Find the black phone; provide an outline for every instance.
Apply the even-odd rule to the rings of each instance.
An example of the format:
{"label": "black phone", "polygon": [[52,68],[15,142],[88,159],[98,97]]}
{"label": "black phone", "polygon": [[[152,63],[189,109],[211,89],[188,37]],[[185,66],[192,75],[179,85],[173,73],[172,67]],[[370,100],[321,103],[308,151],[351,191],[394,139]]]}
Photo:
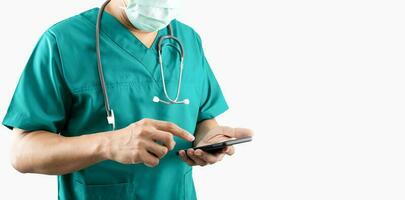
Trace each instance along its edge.
{"label": "black phone", "polygon": [[[205,145],[203,146],[193,147],[194,150],[200,149],[204,151],[205,152],[213,154],[217,153],[223,150],[225,147],[237,144],[244,143],[252,141],[252,137],[246,137],[244,138],[234,139],[217,143],[213,144]],[[187,149],[185,149],[183,150],[187,151]],[[178,155],[178,152],[177,153]]]}

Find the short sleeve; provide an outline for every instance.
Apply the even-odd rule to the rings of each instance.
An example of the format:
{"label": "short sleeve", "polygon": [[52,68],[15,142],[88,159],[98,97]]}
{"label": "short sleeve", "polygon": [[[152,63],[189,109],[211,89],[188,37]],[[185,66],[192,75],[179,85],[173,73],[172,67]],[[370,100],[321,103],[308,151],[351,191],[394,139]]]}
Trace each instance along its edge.
{"label": "short sleeve", "polygon": [[9,105],[8,110],[3,120],[2,124],[9,128],[17,128],[30,131],[41,130],[49,131],[59,133],[64,126],[66,121],[66,117],[71,103],[71,96],[65,81],[62,71],[61,61],[56,40],[53,34],[48,31],[43,34],[38,42],[23,71],[18,83],[11,101]]}
{"label": "short sleeve", "polygon": [[[203,83],[201,98],[201,104],[199,109],[198,122],[214,118],[223,113],[229,108],[227,103],[223,95],[222,91],[218,82],[216,79],[214,74],[204,54],[200,43],[201,50],[202,54],[202,64],[205,71],[203,75],[204,76]],[[198,34],[196,38],[200,41]]]}

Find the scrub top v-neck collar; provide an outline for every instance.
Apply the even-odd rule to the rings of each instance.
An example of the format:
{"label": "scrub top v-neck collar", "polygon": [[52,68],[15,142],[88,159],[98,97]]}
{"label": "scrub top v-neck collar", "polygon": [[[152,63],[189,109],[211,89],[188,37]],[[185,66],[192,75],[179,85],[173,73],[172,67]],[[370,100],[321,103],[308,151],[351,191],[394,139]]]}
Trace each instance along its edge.
{"label": "scrub top v-neck collar", "polygon": [[[147,47],[122,24],[113,16],[107,12],[104,12],[102,19],[101,26],[101,34],[107,36],[124,51],[133,57],[143,65],[150,74],[151,78],[158,84],[158,81],[154,75],[157,71],[158,57],[157,49],[157,45],[159,40],[162,35],[167,34],[167,28],[159,30],[150,48]],[[94,8],[89,12],[83,13],[84,17],[88,19],[95,27],[96,23],[97,15],[99,11],[99,8]]]}

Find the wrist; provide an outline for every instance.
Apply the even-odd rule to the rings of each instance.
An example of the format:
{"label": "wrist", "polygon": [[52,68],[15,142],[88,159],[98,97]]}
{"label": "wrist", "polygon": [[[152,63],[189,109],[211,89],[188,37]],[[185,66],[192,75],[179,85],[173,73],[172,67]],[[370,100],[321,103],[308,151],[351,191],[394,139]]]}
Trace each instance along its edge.
{"label": "wrist", "polygon": [[96,134],[97,135],[95,151],[94,152],[95,156],[100,160],[106,160],[110,159],[111,151],[111,143],[112,135],[113,135],[115,131],[110,131],[108,132],[104,132]]}
{"label": "wrist", "polygon": [[195,139],[193,143],[193,146],[197,146],[199,142],[201,142],[208,134],[211,130],[219,126],[215,119],[209,119],[211,120],[206,120],[201,122],[197,125],[197,129],[195,133]]}

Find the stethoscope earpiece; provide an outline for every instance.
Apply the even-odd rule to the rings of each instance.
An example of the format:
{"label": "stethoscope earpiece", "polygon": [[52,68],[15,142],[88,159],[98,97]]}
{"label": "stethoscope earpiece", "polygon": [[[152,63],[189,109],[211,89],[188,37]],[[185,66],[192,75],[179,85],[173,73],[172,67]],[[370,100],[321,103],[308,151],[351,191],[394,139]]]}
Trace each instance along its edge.
{"label": "stethoscope earpiece", "polygon": [[110,112],[110,115],[107,115],[107,118],[108,124],[112,125],[114,131],[115,129],[115,117],[114,112],[112,109]]}

